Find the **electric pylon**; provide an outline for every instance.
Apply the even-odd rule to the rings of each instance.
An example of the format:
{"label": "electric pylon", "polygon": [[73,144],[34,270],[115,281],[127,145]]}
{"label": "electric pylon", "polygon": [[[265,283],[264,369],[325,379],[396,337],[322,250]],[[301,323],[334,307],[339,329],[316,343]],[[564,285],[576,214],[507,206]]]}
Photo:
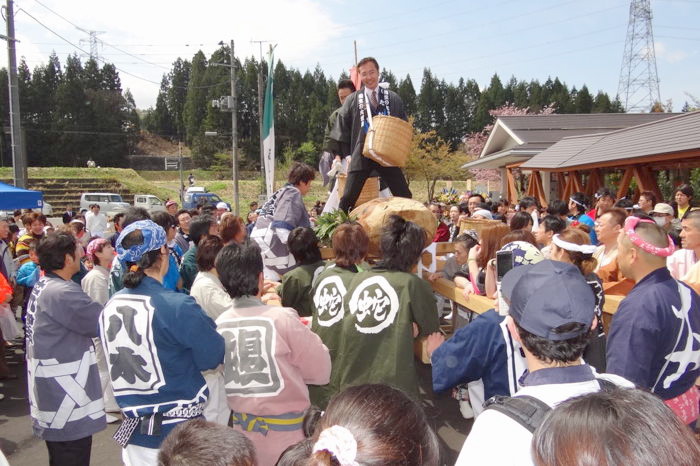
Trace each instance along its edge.
{"label": "electric pylon", "polygon": [[650,111],[655,102],[660,102],[659,82],[656,64],[654,42],[652,28],[652,16],[650,0],[632,0],[630,6],[628,28],[619,81],[618,96],[627,112],[646,112]]}

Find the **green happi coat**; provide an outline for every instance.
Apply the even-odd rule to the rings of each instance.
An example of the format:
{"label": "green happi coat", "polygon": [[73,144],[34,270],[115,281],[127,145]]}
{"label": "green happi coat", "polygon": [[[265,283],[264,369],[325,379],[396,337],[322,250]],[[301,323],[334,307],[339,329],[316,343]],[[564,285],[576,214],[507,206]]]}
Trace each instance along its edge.
{"label": "green happi coat", "polygon": [[[339,346],[342,330],[342,323],[344,316],[343,300],[349,288],[359,269],[354,265],[349,268],[340,267],[333,264],[324,269],[315,280],[312,293],[313,301],[313,310],[312,331],[318,335],[329,350],[332,366],[335,359],[337,347]],[[312,404],[325,409],[332,393],[329,386],[315,386],[309,385],[309,392]]]}
{"label": "green happi coat", "polygon": [[282,307],[290,307],[296,310],[300,316],[312,316],[313,304],[311,294],[312,284],[314,277],[319,274],[325,265],[325,261],[319,261],[312,264],[302,265],[296,267],[283,275],[282,283],[278,291],[281,298]]}
{"label": "green happi coat", "polygon": [[353,278],[344,300],[344,317],[342,321],[342,334],[333,363],[330,386],[334,394],[349,386],[367,383],[385,383],[401,389],[414,398],[418,398],[418,380],[414,366],[413,333],[413,323],[418,324],[420,337],[439,331],[439,320],[435,301],[430,284],[413,274],[376,268],[358,274]]}

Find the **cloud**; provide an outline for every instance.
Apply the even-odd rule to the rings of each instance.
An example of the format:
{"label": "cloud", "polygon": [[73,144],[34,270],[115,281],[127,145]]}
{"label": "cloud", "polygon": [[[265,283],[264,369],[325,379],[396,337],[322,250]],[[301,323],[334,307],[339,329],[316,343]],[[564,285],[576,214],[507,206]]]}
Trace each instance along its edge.
{"label": "cloud", "polygon": [[[325,3],[311,0],[264,0],[252,1],[230,0],[225,2],[210,0],[189,1],[181,0],[124,0],[120,2],[101,0],[40,0],[47,6],[76,25],[86,30],[105,31],[98,38],[136,56],[129,56],[105,44],[99,51],[106,60],[114,63],[119,68],[143,79],[121,73],[122,87],[131,89],[138,106],[144,108],[154,104],[162,75],[168,72],[173,61],[178,57],[190,59],[199,48],[208,56],[218,48],[219,41],[227,42],[234,38],[236,55],[242,57],[259,56],[259,45],[251,40],[267,40],[277,43],[276,55],[286,63],[302,63],[307,66],[314,66],[308,58],[314,56],[344,30],[334,21]],[[62,64],[69,53],[80,52],[38,24],[26,14],[19,12],[16,21],[17,36],[22,42],[18,46],[18,57],[25,56],[31,68],[47,61],[52,50],[56,50]],[[79,30],[36,2],[23,2],[22,7],[50,28],[85,50],[89,50],[88,34]],[[0,66],[5,66],[7,58],[3,57]],[[263,54],[267,51],[268,44],[263,44]]]}
{"label": "cloud", "polygon": [[665,61],[669,63],[676,63],[684,60],[688,55],[687,53],[681,50],[674,50],[670,48],[663,42],[655,41],[655,51],[656,57]]}

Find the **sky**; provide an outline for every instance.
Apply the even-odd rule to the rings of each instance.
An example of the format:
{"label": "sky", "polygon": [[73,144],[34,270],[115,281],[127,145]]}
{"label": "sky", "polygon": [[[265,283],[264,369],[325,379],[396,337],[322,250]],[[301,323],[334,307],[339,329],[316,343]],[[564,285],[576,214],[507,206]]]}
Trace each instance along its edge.
{"label": "sky", "polygon": [[[307,0],[197,0],[123,0],[119,2],[100,0],[16,0],[17,57],[25,59],[31,69],[46,62],[54,50],[63,64],[69,54],[76,53],[86,58],[90,48],[88,31],[99,31],[98,57],[117,66],[124,89],[130,88],[139,109],[154,106],[162,76],[177,58],[190,59],[200,49],[209,57],[221,41],[234,40],[238,59],[260,54],[259,40],[276,44],[275,57],[288,66],[304,71],[319,66],[327,75],[335,78],[354,63],[353,40],[357,43],[358,57],[373,56],[400,79],[409,74],[418,92],[424,68],[429,68],[439,78],[456,84],[460,77],[476,80],[483,89],[496,72],[504,82],[514,75],[518,80],[545,79],[557,76],[570,87],[586,85],[594,95],[599,89],[613,96],[617,93],[629,15],[629,0],[389,0],[385,1]],[[672,100],[674,110],[679,111],[690,94],[700,99],[700,0],[652,0],[653,28],[661,101]],[[7,67],[7,55],[2,53],[0,66]]]}

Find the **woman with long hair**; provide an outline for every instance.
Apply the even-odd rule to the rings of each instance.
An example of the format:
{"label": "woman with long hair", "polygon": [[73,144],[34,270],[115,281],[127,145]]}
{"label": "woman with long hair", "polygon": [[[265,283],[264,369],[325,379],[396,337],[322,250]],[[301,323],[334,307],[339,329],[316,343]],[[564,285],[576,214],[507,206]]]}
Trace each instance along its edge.
{"label": "woman with long hair", "polygon": [[439,322],[436,304],[430,285],[411,272],[417,263],[426,239],[426,232],[418,225],[393,214],[386,222],[380,240],[381,260],[369,270],[357,273],[347,290],[344,300],[344,317],[342,321],[342,337],[337,349],[331,376],[331,390],[336,393],[348,386],[360,383],[387,383],[403,390],[413,397],[418,398],[418,380],[414,365],[413,348],[414,336],[425,336],[439,332]]}
{"label": "woman with long hair", "polygon": [[463,292],[467,300],[470,294],[485,295],[486,269],[489,261],[495,258],[501,242],[502,238],[510,232],[509,226],[505,224],[496,224],[483,227],[479,236],[480,240],[478,245],[470,250],[468,259],[469,265],[469,274],[471,285],[464,288]]}
{"label": "woman with long hair", "polygon": [[[313,316],[311,330],[318,334],[329,350],[332,364],[334,361],[342,335],[342,321],[346,317],[343,305],[343,301],[352,282],[356,275],[364,269],[361,265],[368,251],[369,239],[361,224],[354,222],[340,224],[332,234],[332,244],[335,255],[335,262],[329,265],[314,278],[311,294],[313,301]],[[309,386],[309,391],[312,403],[324,409],[328,402],[329,395],[328,386]]]}

